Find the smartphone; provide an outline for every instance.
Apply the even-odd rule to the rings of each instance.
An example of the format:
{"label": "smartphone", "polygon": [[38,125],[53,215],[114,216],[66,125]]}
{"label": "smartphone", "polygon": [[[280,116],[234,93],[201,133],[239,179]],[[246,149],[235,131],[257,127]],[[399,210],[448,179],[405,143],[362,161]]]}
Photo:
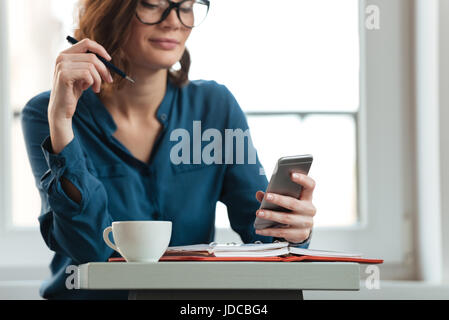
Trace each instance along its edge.
{"label": "smartphone", "polygon": [[[272,175],[268,186],[266,192],[289,196],[294,198],[299,199],[302,191],[302,186],[292,181],[291,176],[292,172],[299,172],[304,174],[308,174],[313,161],[313,156],[309,154],[303,155],[284,157],[280,158],[277,163]],[[254,224],[255,229],[262,229],[274,227],[282,227],[286,226],[280,223],[256,217]],[[265,209],[284,212],[290,212],[290,210],[265,201],[265,197],[261,204],[260,209]]]}

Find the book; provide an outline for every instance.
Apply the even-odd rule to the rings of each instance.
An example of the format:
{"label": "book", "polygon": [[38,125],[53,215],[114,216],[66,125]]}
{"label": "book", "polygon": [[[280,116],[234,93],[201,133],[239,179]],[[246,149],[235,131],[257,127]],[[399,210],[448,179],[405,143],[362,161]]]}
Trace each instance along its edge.
{"label": "book", "polygon": [[341,252],[320,250],[306,249],[290,246],[288,242],[275,242],[273,243],[267,243],[231,244],[218,244],[212,243],[208,245],[204,244],[189,246],[168,247],[167,252],[173,254],[177,252],[206,252],[217,257],[267,257],[287,255],[289,254],[315,256],[330,257],[362,257],[362,255],[358,253]]}
{"label": "book", "polygon": [[214,242],[210,244],[199,244],[195,245],[185,246],[168,247],[167,252],[171,253],[182,252],[209,252],[207,253],[223,256],[228,256],[233,254],[237,254],[241,256],[248,255],[252,254],[261,256],[265,252],[269,256],[273,256],[272,251],[278,249],[278,255],[284,254],[285,250],[288,246],[288,242],[261,243],[257,243],[239,244],[234,243],[220,244]]}
{"label": "book", "polygon": [[[374,264],[383,263],[383,259],[377,259],[365,258],[359,253],[355,253],[339,251],[334,251],[311,249],[306,249],[290,246],[288,242],[275,242],[270,244],[264,243],[236,244],[235,243],[227,244],[217,244],[217,243],[170,247],[165,252],[160,261],[258,261],[273,262],[316,261],[353,262]],[[109,262],[116,262],[125,261],[123,258],[110,258]]]}

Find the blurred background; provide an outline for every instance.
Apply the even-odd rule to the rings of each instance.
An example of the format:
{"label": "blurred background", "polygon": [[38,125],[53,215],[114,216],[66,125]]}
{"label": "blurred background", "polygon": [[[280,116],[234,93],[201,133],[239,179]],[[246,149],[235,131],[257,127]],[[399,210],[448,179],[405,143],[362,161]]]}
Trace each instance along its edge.
{"label": "blurred background", "polygon": [[[279,156],[313,154],[314,162],[309,174],[317,183],[314,200],[317,211],[311,248],[362,252],[366,256],[386,260],[380,267],[381,290],[369,290],[361,283],[362,292],[353,293],[325,292],[305,292],[305,299],[449,298],[449,236],[443,232],[449,230],[448,172],[449,136],[443,125],[449,116],[443,107],[449,99],[444,87],[449,84],[449,67],[446,54],[449,49],[449,27],[442,17],[449,12],[449,0],[287,0],[283,1],[253,0],[212,0],[208,18],[200,27],[194,30],[187,44],[192,56],[190,79],[216,80],[229,88],[247,115],[254,144],[269,179]],[[37,220],[40,210],[40,201],[26,153],[20,123],[21,110],[30,98],[51,88],[55,60],[59,52],[69,47],[64,38],[72,34],[77,22],[77,0],[0,0],[0,130],[1,134],[0,167],[0,298],[37,299],[40,282],[49,275],[48,267],[52,254],[41,239]],[[216,242],[240,242],[240,237],[230,228],[225,205],[217,203]],[[362,265],[361,280],[368,275]]]}

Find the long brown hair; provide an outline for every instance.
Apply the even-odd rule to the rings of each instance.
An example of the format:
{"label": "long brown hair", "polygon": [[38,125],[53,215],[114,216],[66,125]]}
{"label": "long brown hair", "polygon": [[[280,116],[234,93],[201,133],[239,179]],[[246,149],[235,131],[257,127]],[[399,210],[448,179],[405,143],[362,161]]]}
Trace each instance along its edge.
{"label": "long brown hair", "polygon": [[[101,44],[112,57],[114,65],[128,74],[130,63],[121,45],[127,41],[131,34],[131,21],[134,17],[139,0],[79,0],[79,27],[75,31],[75,37],[79,40],[86,38],[93,40]],[[191,63],[189,51],[186,49],[180,61],[181,69],[176,71],[171,68],[168,72],[168,77],[175,85],[181,87],[189,82],[188,75]],[[103,83],[101,88],[107,91],[111,89],[120,89],[124,84],[124,79],[112,72],[114,84]]]}

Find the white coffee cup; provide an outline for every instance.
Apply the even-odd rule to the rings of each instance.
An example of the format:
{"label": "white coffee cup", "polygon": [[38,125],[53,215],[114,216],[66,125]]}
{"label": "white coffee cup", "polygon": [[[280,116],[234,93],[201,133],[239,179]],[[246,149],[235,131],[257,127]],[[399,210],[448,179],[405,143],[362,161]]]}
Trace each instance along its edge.
{"label": "white coffee cup", "polygon": [[[122,255],[127,262],[158,262],[168,247],[171,238],[172,222],[168,221],[122,221],[118,222],[113,222],[111,226],[106,228],[103,233],[103,238],[108,246]],[[109,235],[112,231],[115,244],[110,241]]]}

